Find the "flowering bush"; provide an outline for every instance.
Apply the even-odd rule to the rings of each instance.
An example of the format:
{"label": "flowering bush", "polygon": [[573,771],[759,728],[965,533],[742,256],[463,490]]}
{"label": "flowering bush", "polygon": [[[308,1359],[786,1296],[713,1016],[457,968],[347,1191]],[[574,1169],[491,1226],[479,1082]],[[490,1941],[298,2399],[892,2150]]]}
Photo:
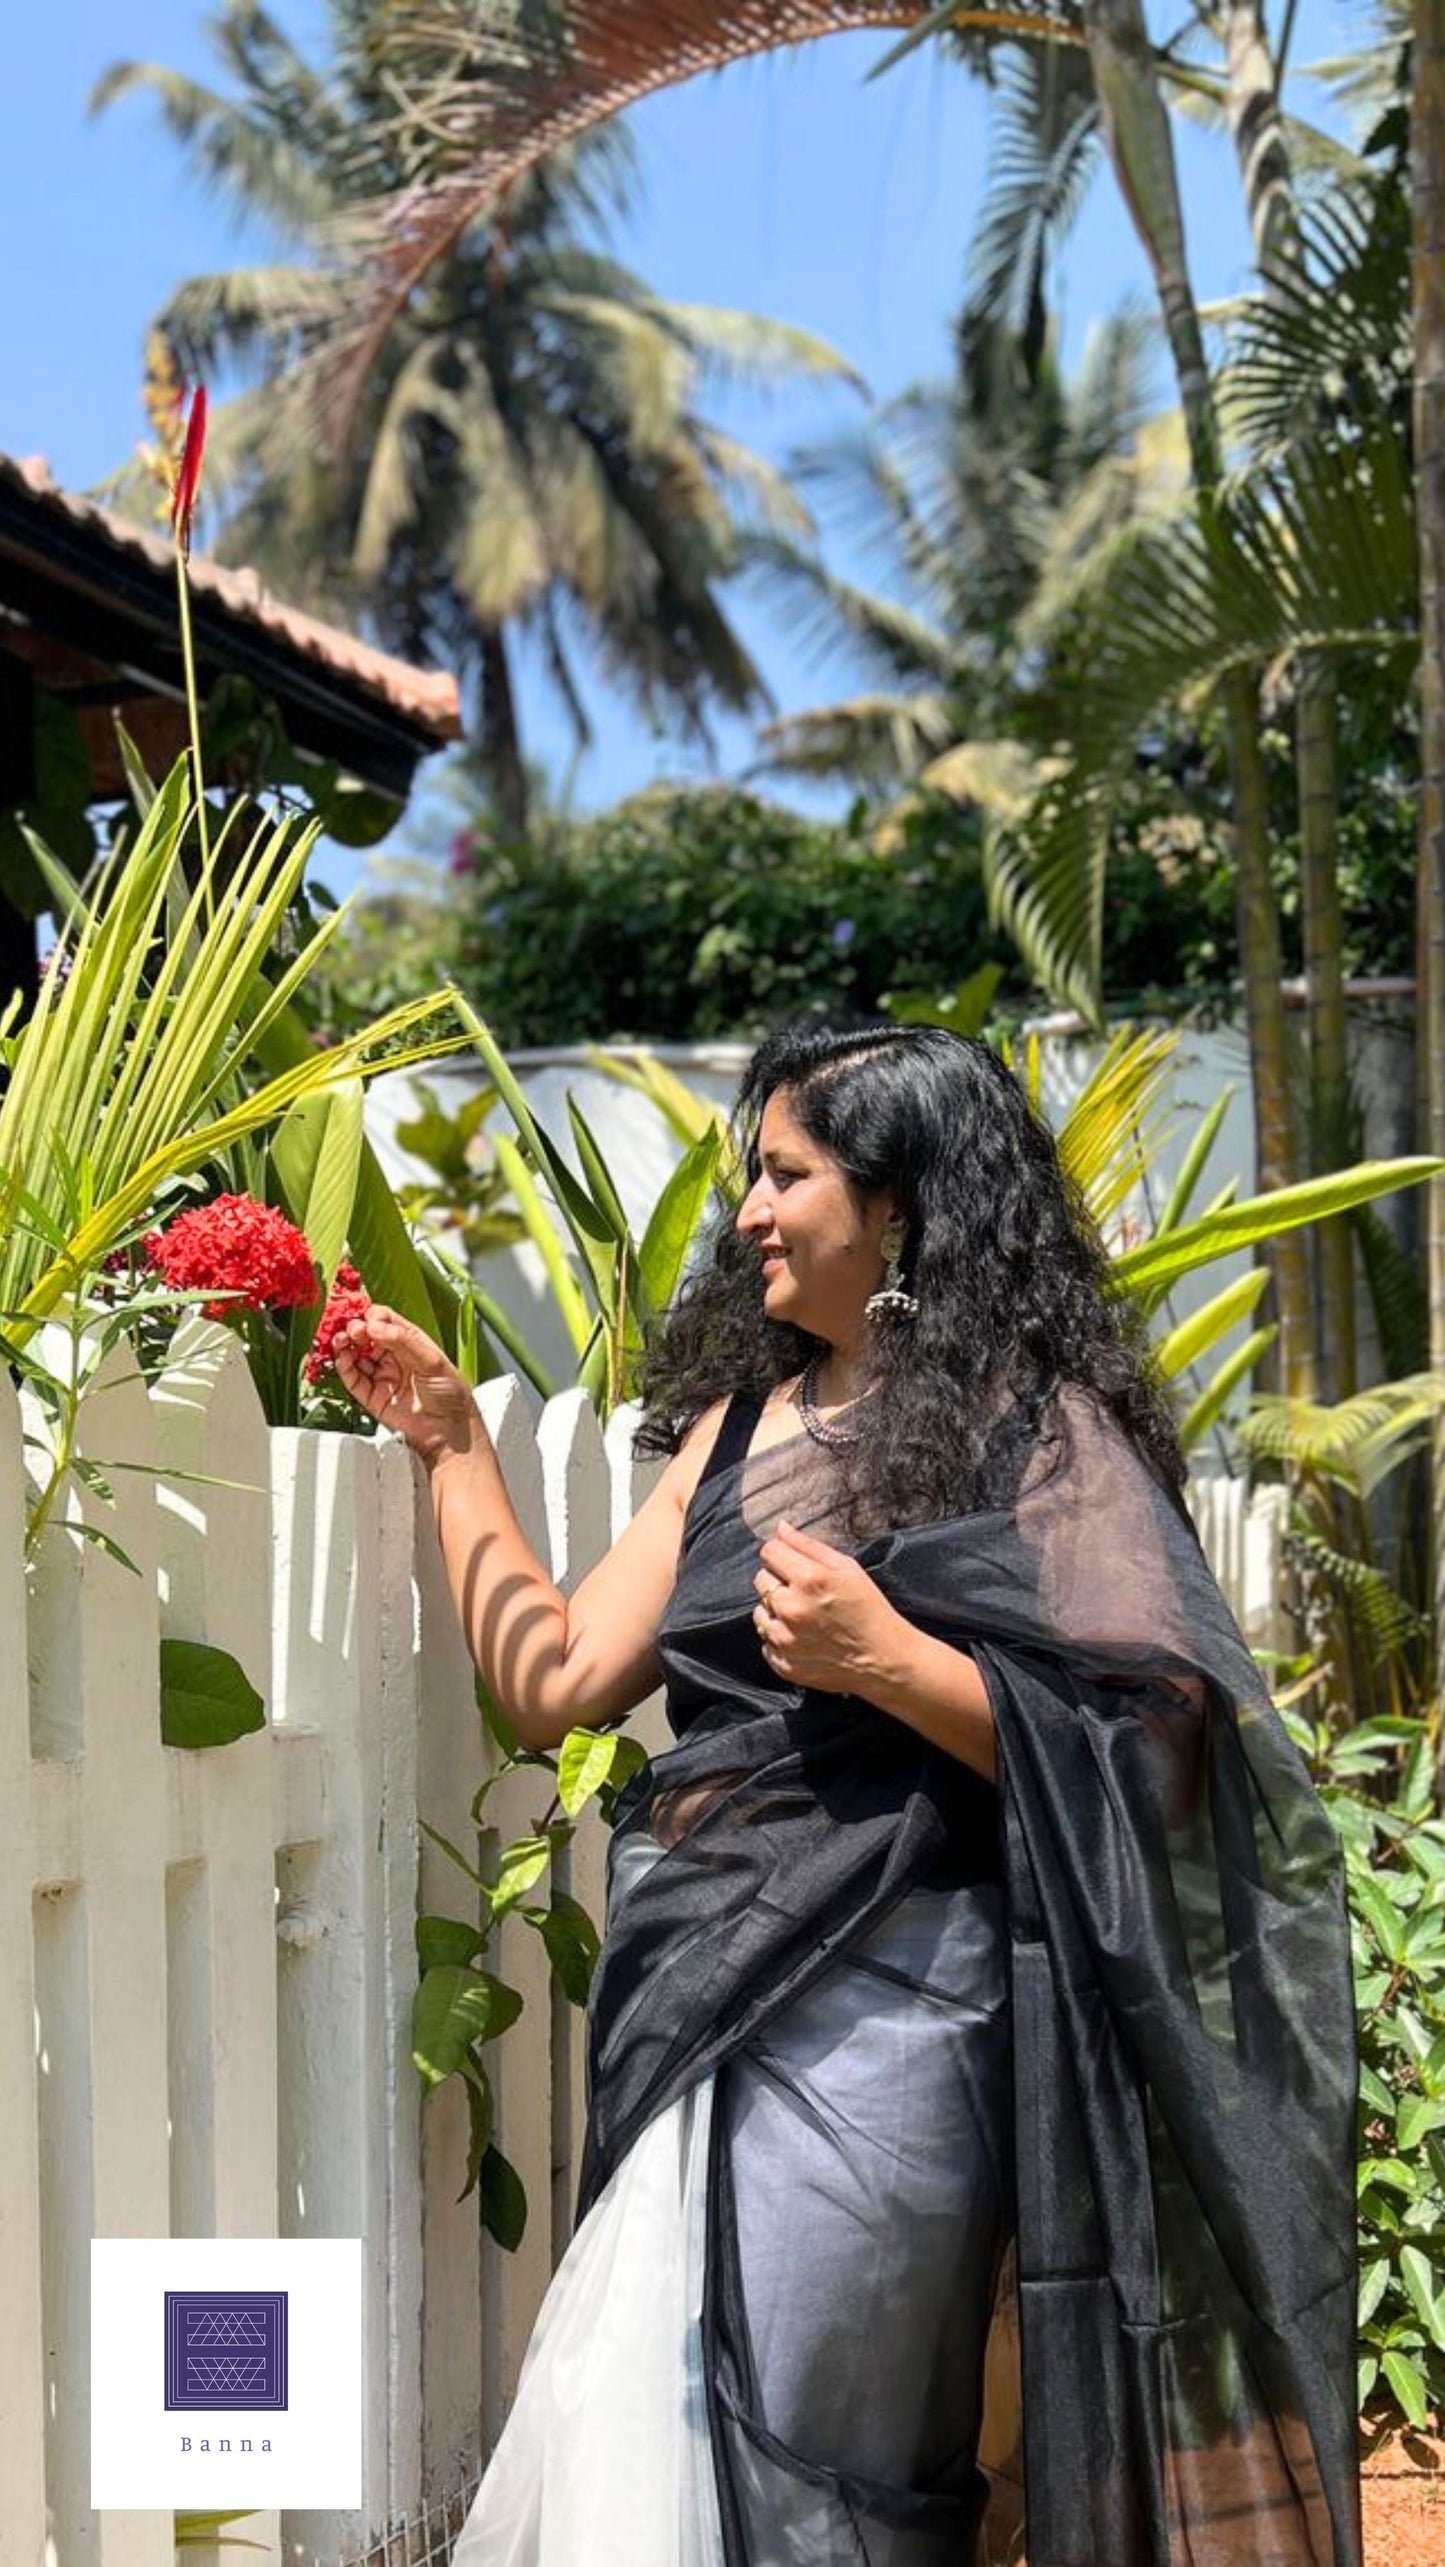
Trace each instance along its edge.
{"label": "flowering bush", "polygon": [[229,1296],[202,1304],[207,1318],[226,1320],[242,1312],[308,1308],[317,1300],[319,1287],[316,1264],[305,1236],[282,1212],[245,1195],[228,1194],[180,1215],[165,1230],[148,1233],[143,1244],[147,1259],[173,1289],[209,1289]]}

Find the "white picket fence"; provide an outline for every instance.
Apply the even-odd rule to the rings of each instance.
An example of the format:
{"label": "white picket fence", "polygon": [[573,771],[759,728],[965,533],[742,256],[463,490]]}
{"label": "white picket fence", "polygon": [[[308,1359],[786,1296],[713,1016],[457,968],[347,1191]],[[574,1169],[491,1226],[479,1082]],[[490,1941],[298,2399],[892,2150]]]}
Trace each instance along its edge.
{"label": "white picket fence", "polygon": [[[86,1515],[124,1547],[141,1575],[57,1523],[25,1578],[23,1409],[0,1366],[0,2257],[7,2305],[0,2335],[0,2562],[12,2567],[172,2567],[170,2515],[90,2508],[88,2291],[91,2236],[360,2236],[364,2241],[364,2500],[354,2513],[258,2514],[239,2527],[280,2567],[329,2567],[365,2552],[421,2557],[405,2533],[472,2483],[509,2404],[537,2305],[569,2237],[584,2119],[582,2015],[552,1986],[540,1937],[520,1918],[504,1923],[495,1967],[524,1993],[524,2014],[495,2050],[499,2142],[524,2176],[530,2215],[519,2252],[500,2252],[463,2200],[468,2120],[456,2079],[426,2098],[409,2054],[417,1913],[477,1916],[464,1878],[419,1822],[470,1848],[469,1802],[491,1762],[417,1464],[399,1441],[266,1428],[235,1340],[192,1321],[185,1362],[148,1394],[123,1354],[109,1357],[84,1407],[82,1451],[111,1472],[114,1506],[87,1494]],[[564,1591],[605,1551],[661,1465],[631,1456],[635,1410],[616,1413],[604,1434],[582,1392],[555,1397],[538,1418],[511,1375],[478,1394],[523,1528]],[[207,1640],[234,1653],[267,1699],[268,1726],[219,1749],[174,1750],[159,1739],[158,1657],[163,1635]],[[1200,1534],[1252,1639],[1272,1642],[1279,1514],[1224,1479],[1197,1486]],[[602,1923],[605,1830],[590,1812],[557,1876]],[[546,1815],[545,1775],[512,1775],[487,1804],[496,1838],[529,1833]],[[633,1720],[651,1750],[667,1740],[657,1696]]]}

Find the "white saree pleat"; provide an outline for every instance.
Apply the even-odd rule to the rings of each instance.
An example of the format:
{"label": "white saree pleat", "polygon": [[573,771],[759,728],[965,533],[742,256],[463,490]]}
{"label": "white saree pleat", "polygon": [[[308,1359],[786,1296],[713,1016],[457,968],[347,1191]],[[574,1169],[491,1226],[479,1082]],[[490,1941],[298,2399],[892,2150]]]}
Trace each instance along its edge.
{"label": "white saree pleat", "polygon": [[452,2555],[452,2567],[683,2567],[722,2567],[723,2552],[706,2418],[700,2326],[705,2257],[706,2168],[713,2081],[709,2075],[648,2123],[576,2231],[548,2287],[523,2361],[516,2396]]}

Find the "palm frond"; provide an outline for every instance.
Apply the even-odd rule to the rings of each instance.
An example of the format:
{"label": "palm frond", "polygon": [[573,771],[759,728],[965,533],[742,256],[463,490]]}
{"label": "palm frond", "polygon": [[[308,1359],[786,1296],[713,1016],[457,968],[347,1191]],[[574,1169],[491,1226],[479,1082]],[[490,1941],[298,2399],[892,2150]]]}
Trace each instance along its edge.
{"label": "palm frond", "polygon": [[1122,308],[1089,326],[1077,371],[1069,388],[1065,420],[1064,469],[1067,479],[1080,478],[1130,446],[1151,419],[1150,377],[1161,346],[1161,329],[1156,311],[1131,299]]}
{"label": "palm frond", "polygon": [[761,734],[763,753],[755,762],[754,772],[841,778],[894,787],[912,782],[925,770],[931,749],[952,732],[954,717],[947,699],[926,694],[904,697],[879,695],[860,697],[785,717],[766,724]]}
{"label": "palm frond", "polygon": [[693,370],[688,350],[673,331],[663,324],[658,313],[613,299],[552,288],[539,294],[536,307],[565,319],[582,342],[577,354],[597,379],[603,408],[612,410],[625,425],[624,431],[637,453],[656,452],[675,436],[684,416]]}
{"label": "palm frond", "polygon": [[1288,1548],[1344,1609],[1351,1628],[1365,1648],[1373,1665],[1382,1666],[1401,1648],[1428,1639],[1430,1624],[1407,1600],[1379,1568],[1357,1556],[1344,1553],[1312,1529],[1296,1521],[1287,1536]]}
{"label": "palm frond", "polygon": [[457,587],[481,626],[495,626],[521,611],[546,589],[550,565],[525,461],[496,402],[485,368],[473,363],[457,407],[460,448],[460,477],[466,492],[465,512],[451,539],[450,560]]}
{"label": "palm frond", "polygon": [[177,287],[155,318],[172,343],[181,367],[195,379],[214,375],[223,364],[245,367],[255,357],[267,362],[288,345],[302,346],[325,320],[334,299],[335,280],[322,266],[276,263],[260,266],[193,275]]}
{"label": "palm frond", "polygon": [[992,67],[994,99],[989,170],[984,202],[970,248],[964,336],[979,319],[1001,321],[1031,349],[1043,345],[1045,269],[1076,218],[1099,158],[1099,110],[1090,55],[1074,44],[1001,46]]}
{"label": "palm frond", "polygon": [[1445,1374],[1425,1371],[1367,1389],[1333,1405],[1276,1397],[1259,1398],[1239,1431],[1244,1448],[1258,1456],[1287,1462],[1297,1469],[1314,1471],[1367,1497],[1384,1477],[1430,1438],[1436,1417],[1445,1409]]}
{"label": "palm frond", "polygon": [[1221,400],[1229,428],[1258,454],[1286,449],[1299,437],[1301,424],[1325,417],[1368,430],[1405,397],[1411,372],[1408,202],[1399,184],[1366,175],[1306,209],[1299,219],[1299,254],[1267,266],[1261,292],[1240,306],[1221,383]]}
{"label": "palm frond", "polygon": [[334,212],[336,201],[332,186],[302,149],[285,144],[271,120],[202,83],[157,64],[132,60],[113,63],[94,85],[89,100],[89,112],[98,115],[125,98],[141,94],[151,99],[168,131],[184,146],[204,181],[244,213],[262,215],[291,233],[312,231]]}
{"label": "palm frond", "polygon": [[425,420],[440,424],[455,437],[464,434],[462,410],[455,391],[437,380],[437,367],[445,352],[445,342],[431,335],[414,347],[394,378],[367,460],[353,550],[354,567],[361,582],[380,582],[399,537],[416,522],[426,486],[426,461],[417,432]]}
{"label": "palm frond", "polygon": [[863,588],[830,572],[814,554],[796,545],[760,540],[749,547],[749,573],[760,591],[774,595],[786,609],[795,642],[819,654],[842,651],[864,673],[903,684],[936,687],[956,683],[960,673],[960,655],[950,636],[890,596]]}
{"label": "palm frond", "polygon": [[1417,1371],[1427,1363],[1429,1351],[1429,1313],[1428,1290],[1418,1262],[1402,1246],[1374,1206],[1362,1204],[1351,1214],[1351,1224],[1360,1252],[1364,1278],[1380,1342],[1385,1369],[1391,1377]]}
{"label": "palm frond", "polygon": [[[410,71],[409,115],[418,143],[416,180],[373,202],[349,238],[357,295],[339,319],[326,376],[332,434],[344,440],[379,348],[416,291],[518,177],[586,126],[599,123],[679,78],[838,30],[914,24],[918,0],[791,0],[783,29],[774,0],[730,0],[720,8],[679,0],[663,12],[650,0],[571,0],[566,10],[543,5],[480,23],[474,0],[395,0],[376,32],[378,59],[404,55]],[[968,13],[974,23],[1003,33],[1045,36],[1078,20],[1056,0],[986,0]]]}
{"label": "palm frond", "polygon": [[1235,481],[1206,514],[1193,502],[1168,522],[1126,528],[1055,600],[1056,629],[1065,660],[1062,728],[1075,745],[1028,813],[989,832],[985,872],[994,908],[1046,985],[1092,1018],[1097,1017],[1104,867],[1113,794],[1145,723],[1163,706],[1209,689],[1230,667],[1257,664],[1303,649],[1405,651],[1413,646],[1416,570],[1412,491],[1398,439],[1383,431],[1350,446],[1320,438]]}
{"label": "palm frond", "polygon": [[1016,819],[1029,809],[1049,776],[1050,764],[1015,739],[956,741],[931,761],[919,777],[921,784],[965,803],[973,803],[1002,820]]}
{"label": "palm frond", "polygon": [[729,512],[747,550],[754,540],[778,539],[785,543],[806,543],[816,532],[814,517],[787,473],[746,444],[708,421],[694,420],[691,431],[701,454],[725,495]]}
{"label": "palm frond", "polygon": [[806,328],[729,307],[649,297],[646,308],[679,337],[704,369],[711,369],[729,381],[760,388],[808,377],[845,383],[864,394],[868,385],[853,364],[827,340]]}

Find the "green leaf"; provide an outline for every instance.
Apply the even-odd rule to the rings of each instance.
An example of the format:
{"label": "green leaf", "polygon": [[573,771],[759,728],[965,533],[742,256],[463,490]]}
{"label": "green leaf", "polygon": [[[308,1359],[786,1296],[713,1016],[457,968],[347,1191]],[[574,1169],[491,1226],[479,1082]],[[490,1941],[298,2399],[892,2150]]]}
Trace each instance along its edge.
{"label": "green leaf", "polygon": [[617,1735],[616,1750],[608,1783],[604,1788],[602,1799],[603,1812],[610,1820],[612,1803],[629,1778],[648,1762],[647,1751],[636,1734],[625,1731]]}
{"label": "green leaf", "polygon": [[493,1913],[499,1917],[517,1903],[536,1882],[549,1865],[554,1849],[552,1839],[544,1837],[523,1837],[505,1848],[500,1859],[498,1881],[492,1893]]}
{"label": "green leaf", "polygon": [[[616,1226],[582,1186],[529,1107],[524,1092],[486,1024],[459,991],[453,1002],[537,1167],[545,1174],[552,1196],[591,1277],[600,1303],[605,1305],[614,1266],[619,1233]],[[502,1137],[495,1137],[499,1165],[502,1157]]]}
{"label": "green leaf", "polygon": [[1373,2185],[1378,2184],[1413,2197],[1419,2189],[1414,2171],[1397,2159],[1361,2159],[1357,2171],[1357,2193],[1362,2195]]}
{"label": "green leaf", "polygon": [[82,1540],[89,1542],[118,1564],[137,1576],[141,1574],[138,1564],[113,1537],[99,1527],[88,1522],[78,1520],[66,1529]]}
{"label": "green leaf", "polygon": [[481,2161],[479,2181],[479,2205],[482,2222],[501,2248],[515,2252],[525,2231],[527,2208],[525,2192],[520,2176],[494,2142],[487,2147]]}
{"label": "green leaf", "polygon": [[1419,2247],[1412,2243],[1402,2246],[1399,2257],[1400,2268],[1406,2289],[1431,2339],[1440,2349],[1445,2350],[1445,2310],[1442,2306],[1436,2276],[1428,2259]]}
{"label": "green leaf", "polygon": [[131,797],[139,816],[144,819],[155,800],[157,789],[134,741],[118,714],[112,713],[112,721]]}
{"label": "green leaf", "polygon": [[1123,1289],[1156,1288],[1227,1253],[1275,1237],[1279,1232],[1338,1214],[1356,1204],[1445,1173],[1445,1161],[1420,1155],[1383,1162],[1371,1162],[1234,1204],[1161,1238],[1156,1236],[1113,1258],[1113,1277]]}
{"label": "green leaf", "polygon": [[95,855],[95,838],[87,813],[93,797],[90,761],[77,709],[59,697],[37,688],[31,708],[33,780],[19,807],[24,821],[12,810],[0,812],[0,888],[25,917],[34,918],[51,905],[52,893],[41,850],[63,858],[69,894]]}
{"label": "green leaf", "polygon": [[1185,1370],[1241,1320],[1251,1313],[1269,1284],[1269,1269],[1260,1266],[1241,1276],[1171,1330],[1157,1344],[1156,1353],[1162,1371],[1171,1377]]}
{"label": "green leaf", "polygon": [[1226,1087],[1207,1109],[1194,1135],[1154,1227],[1155,1237],[1178,1228],[1193,1197],[1234,1093],[1233,1087]]}
{"label": "green leaf", "polygon": [[279,1124],[270,1149],[294,1220],[305,1234],[321,1272],[321,1294],[330,1288],[350,1231],[363,1138],[364,1087],[360,1078],[349,1078],[323,1093],[299,1099]]}
{"label": "green leaf", "polygon": [[[431,1335],[436,1333],[437,1316],[431,1291],[389,1183],[369,1141],[363,1138],[359,1151],[349,1235],[352,1256],[371,1296],[389,1305]],[[295,1011],[287,1007],[253,1044],[256,1058],[275,1075],[316,1058],[309,1032]]]}
{"label": "green leaf", "polygon": [[426,1971],[416,1991],[412,2011],[412,2054],[415,2065],[429,2082],[437,2083],[458,2070],[464,2053],[477,2041],[494,2038],[515,2022],[523,2008],[522,1995],[490,1974],[445,1962]]}
{"label": "green leaf", "polygon": [[445,1965],[464,1966],[471,1961],[485,1939],[481,1930],[465,1921],[421,1913],[415,1920],[415,1936],[419,1967],[424,1972]]}
{"label": "green leaf", "polygon": [[653,1208],[639,1250],[641,1277],[647,1300],[653,1310],[667,1310],[675,1296],[690,1246],[711,1198],[722,1136],[715,1126],[701,1136],[671,1172]]}
{"label": "green leaf", "polygon": [[478,1710],[486,1732],[505,1758],[512,1758],[520,1751],[521,1743],[520,1738],[502,1710],[493,1700],[478,1671],[474,1680],[474,1694]]}
{"label": "green leaf", "polygon": [[1384,2079],[1368,2060],[1362,2060],[1360,2066],[1359,2091],[1362,2099],[1377,2113],[1385,2114],[1393,2120],[1396,2109],[1396,2097]]}
{"label": "green leaf", "polygon": [[88,1457],[73,1452],[70,1458],[70,1467],[83,1484],[104,1502],[114,1504],[114,1492],[101,1467]]}
{"label": "green leaf", "polygon": [[1396,1964],[1404,1958],[1405,1942],[1405,1920],[1380,1882],[1360,1872],[1353,1872],[1350,1881],[1350,1896],[1355,1906],[1367,1919],[1386,1958]]}
{"label": "green leaf", "polygon": [[558,1795],[568,1816],[575,1818],[579,1811],[611,1776],[623,1733],[603,1733],[580,1726],[569,1731],[563,1741],[558,1756]]}
{"label": "green leaf", "polygon": [[1410,2422],[1417,2427],[1423,2427],[1428,2423],[1430,2410],[1427,2385],[1417,2363],[1405,2354],[1392,2350],[1384,2354],[1382,2367],[1400,2405]]}
{"label": "green leaf", "polygon": [[1396,2130],[1397,2145],[1403,2150],[1412,2149],[1426,2132],[1445,2128],[1445,2102],[1417,2094],[1409,2094],[1401,2102],[1398,2110]]}
{"label": "green leaf", "polygon": [[419,1824],[423,1832],[478,1886],[482,1886],[482,1876],[478,1868],[463,1855],[453,1842],[425,1820],[419,1820]]}
{"label": "green leaf", "polygon": [[165,1745],[193,1749],[225,1744],[266,1726],[264,1701],[234,1657],[211,1644],[163,1637],[160,1648],[161,1735]]}
{"label": "green leaf", "polygon": [[601,1942],[592,1919],[577,1900],[553,1888],[551,1908],[539,1913],[535,1920],[552,1965],[569,2001],[584,2007]]}
{"label": "green leaf", "polygon": [[530,1238],[541,1254],[552,1293],[576,1350],[586,1345],[593,1322],[586,1297],[568,1261],[556,1224],[544,1204],[529,1165],[518,1145],[506,1134],[493,1136],[497,1165],[508,1184]]}
{"label": "green leaf", "polygon": [[1363,2326],[1374,2313],[1384,2294],[1390,2275],[1390,2260],[1386,2255],[1373,2260],[1361,2273],[1358,2306],[1358,2324]]}
{"label": "green leaf", "polygon": [[461,2063],[469,2110],[469,2143],[465,2182],[458,2200],[464,2200],[478,2184],[483,2158],[492,2138],[495,2114],[491,2085],[479,2062],[468,2055]]}
{"label": "green leaf", "polygon": [[315,805],[327,835],[337,843],[352,849],[367,849],[381,842],[397,825],[406,810],[405,800],[365,785],[343,773],[332,784],[316,793]]}
{"label": "green leaf", "polygon": [[1264,1351],[1278,1335],[1278,1326],[1273,1324],[1251,1334],[1217,1370],[1204,1390],[1187,1411],[1180,1423],[1180,1440],[1186,1452],[1191,1451],[1215,1425],[1236,1385],[1250,1373]]}

